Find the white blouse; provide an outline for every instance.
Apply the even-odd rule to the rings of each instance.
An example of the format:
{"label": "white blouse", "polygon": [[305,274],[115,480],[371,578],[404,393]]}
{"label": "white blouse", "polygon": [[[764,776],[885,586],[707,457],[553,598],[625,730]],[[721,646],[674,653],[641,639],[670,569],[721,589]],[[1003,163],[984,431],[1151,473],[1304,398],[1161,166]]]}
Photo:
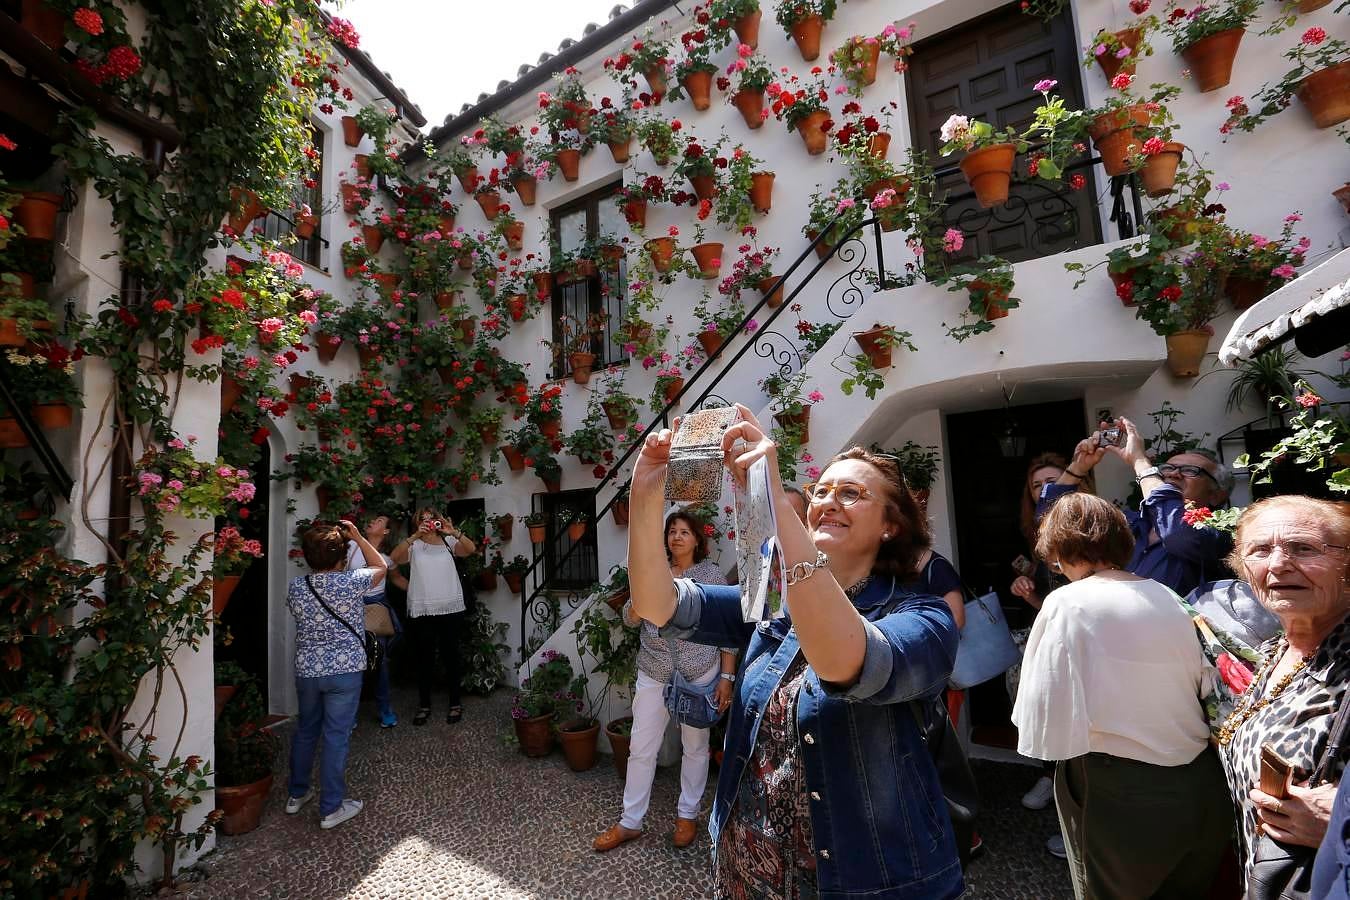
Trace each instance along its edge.
{"label": "white blouse", "polygon": [[1095,752],[1164,766],[1188,764],[1207,747],[1209,732],[1200,698],[1209,693],[1214,671],[1204,656],[1193,624],[1172,590],[1151,580],[1095,575],[1056,589],[1047,597],[1030,634],[1022,666],[1021,679],[1012,719],[1019,729],[1018,752],[1042,760],[1064,760]]}
{"label": "white blouse", "polygon": [[431,544],[417,539],[410,546],[410,574],[407,595],[408,617],[413,618],[464,612],[466,608],[453,553],[443,544]]}

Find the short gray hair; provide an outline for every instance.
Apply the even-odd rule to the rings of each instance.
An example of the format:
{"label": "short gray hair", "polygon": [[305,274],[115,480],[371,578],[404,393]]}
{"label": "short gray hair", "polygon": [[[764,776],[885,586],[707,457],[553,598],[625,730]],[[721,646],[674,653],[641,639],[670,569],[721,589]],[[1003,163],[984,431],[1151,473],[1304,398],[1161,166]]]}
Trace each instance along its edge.
{"label": "short gray hair", "polygon": [[1204,457],[1213,464],[1213,477],[1218,486],[1227,494],[1231,494],[1235,484],[1235,478],[1231,470],[1222,462],[1214,451],[1198,447],[1172,454],[1174,456],[1183,453],[1188,453]]}

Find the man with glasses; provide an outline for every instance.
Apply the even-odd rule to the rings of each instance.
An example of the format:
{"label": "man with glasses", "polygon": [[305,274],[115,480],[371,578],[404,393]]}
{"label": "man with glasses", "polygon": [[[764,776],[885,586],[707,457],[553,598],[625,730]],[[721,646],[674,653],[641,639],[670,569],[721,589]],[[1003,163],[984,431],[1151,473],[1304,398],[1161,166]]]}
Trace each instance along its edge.
{"label": "man with glasses", "polygon": [[[1219,508],[1227,505],[1233,482],[1232,475],[1209,450],[1197,449],[1174,454],[1161,464],[1155,465],[1145,451],[1144,442],[1135,425],[1123,417],[1115,423],[1103,422],[1094,434],[1077,445],[1071,463],[1057,481],[1044,487],[1037,508],[1038,522],[1058,497],[1076,490],[1083,479],[1109,452],[1130,465],[1144,497],[1138,512],[1126,511],[1136,542],[1128,571],[1157,581],[1185,596],[1203,582],[1231,576],[1223,560],[1231,549],[1231,538],[1219,529],[1192,526],[1183,520],[1187,500],[1197,507]],[[1118,428],[1121,440],[1112,442],[1113,430]]]}

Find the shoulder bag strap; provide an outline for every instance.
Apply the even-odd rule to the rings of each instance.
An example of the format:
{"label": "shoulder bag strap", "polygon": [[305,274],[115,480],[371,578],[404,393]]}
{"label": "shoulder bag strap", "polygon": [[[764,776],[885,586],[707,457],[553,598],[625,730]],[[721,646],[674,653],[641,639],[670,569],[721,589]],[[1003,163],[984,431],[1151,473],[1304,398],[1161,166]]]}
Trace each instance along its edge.
{"label": "shoulder bag strap", "polygon": [[338,621],[350,632],[355,636],[362,645],[363,649],[365,646],[365,636],[357,632],[350,623],[343,619],[330,607],[326,603],[314,587],[311,575],[305,576],[306,583],[310,590],[328,614]]}
{"label": "shoulder bag strap", "polygon": [[1330,731],[1327,746],[1309,782],[1310,786],[1318,786],[1326,782],[1326,776],[1331,767],[1340,756],[1345,745],[1347,729],[1347,725],[1350,721],[1350,703],[1346,702],[1350,696],[1343,696],[1338,710]]}

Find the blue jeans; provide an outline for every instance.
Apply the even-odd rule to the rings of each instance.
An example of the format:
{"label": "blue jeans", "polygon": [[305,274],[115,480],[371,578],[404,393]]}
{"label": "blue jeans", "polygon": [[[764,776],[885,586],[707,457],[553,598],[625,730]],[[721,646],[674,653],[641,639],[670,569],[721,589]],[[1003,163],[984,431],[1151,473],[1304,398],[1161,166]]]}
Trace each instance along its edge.
{"label": "blue jeans", "polygon": [[367,596],[365,600],[366,604],[379,603],[389,609],[390,618],[395,628],[395,636],[378,638],[384,650],[384,656],[376,676],[375,687],[375,696],[381,717],[386,718],[393,715],[390,693],[389,650],[400,637],[402,630],[401,622],[386,601],[384,592],[376,596]]}
{"label": "blue jeans", "polygon": [[293,798],[302,797],[309,789],[314,757],[322,736],[322,753],[320,761],[320,813],[325,816],[339,809],[345,797],[345,768],[351,732],[355,723],[362,685],[362,672],[354,672],[317,677],[296,677],[299,706],[298,724],[291,746],[291,770],[288,795]]}

